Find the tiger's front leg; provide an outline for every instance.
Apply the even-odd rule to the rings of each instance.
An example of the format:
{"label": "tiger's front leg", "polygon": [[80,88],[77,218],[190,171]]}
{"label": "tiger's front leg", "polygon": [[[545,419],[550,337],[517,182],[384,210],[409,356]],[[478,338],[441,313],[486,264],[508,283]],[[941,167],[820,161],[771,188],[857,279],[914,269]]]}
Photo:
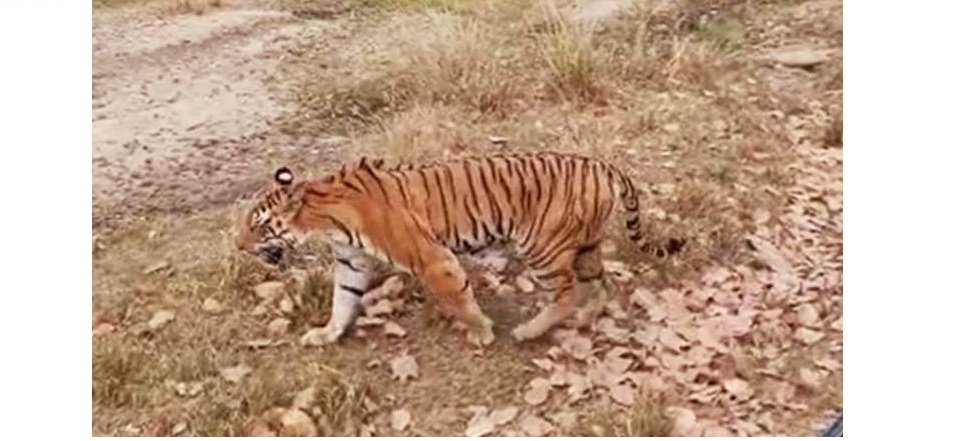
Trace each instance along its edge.
{"label": "tiger's front leg", "polygon": [[351,326],[362,310],[362,296],[375,288],[383,280],[379,266],[376,262],[354,250],[342,249],[337,249],[331,316],[329,320],[325,326],[308,332],[302,339],[303,345],[321,346],[336,342]]}

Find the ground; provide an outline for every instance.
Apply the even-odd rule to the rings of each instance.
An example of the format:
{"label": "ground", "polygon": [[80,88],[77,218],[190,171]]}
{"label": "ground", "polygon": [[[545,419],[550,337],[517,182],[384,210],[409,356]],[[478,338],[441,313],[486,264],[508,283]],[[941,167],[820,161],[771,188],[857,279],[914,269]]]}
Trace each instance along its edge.
{"label": "ground", "polygon": [[[506,0],[93,0],[93,435],[357,435],[815,435],[826,426],[842,406],[842,75],[842,2],[830,0],[670,0],[514,1]],[[309,331],[328,319],[329,282],[322,248],[313,266],[281,274],[233,251],[230,240],[243,202],[283,164],[309,175],[321,175],[363,155],[431,159],[486,151],[543,149],[583,152],[613,159],[631,174],[642,190],[642,210],[652,238],[677,234],[690,239],[685,251],[662,260],[643,255],[618,239],[606,246],[607,268],[620,294],[586,330],[559,329],[540,341],[516,344],[508,332],[548,300],[506,255],[466,260],[481,305],[496,322],[497,342],[480,352],[468,346],[460,333],[427,312],[428,293],[406,278],[368,308],[360,326],[331,348],[309,346]]]}

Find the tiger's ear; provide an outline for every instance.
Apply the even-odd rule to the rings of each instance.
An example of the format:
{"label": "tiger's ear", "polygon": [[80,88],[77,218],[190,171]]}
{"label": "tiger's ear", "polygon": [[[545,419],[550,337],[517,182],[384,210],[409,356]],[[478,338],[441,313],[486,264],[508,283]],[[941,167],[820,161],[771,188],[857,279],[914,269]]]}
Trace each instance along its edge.
{"label": "tiger's ear", "polygon": [[275,181],[278,185],[282,187],[286,187],[292,184],[293,180],[293,173],[289,168],[285,167],[281,167],[275,172],[274,177]]}

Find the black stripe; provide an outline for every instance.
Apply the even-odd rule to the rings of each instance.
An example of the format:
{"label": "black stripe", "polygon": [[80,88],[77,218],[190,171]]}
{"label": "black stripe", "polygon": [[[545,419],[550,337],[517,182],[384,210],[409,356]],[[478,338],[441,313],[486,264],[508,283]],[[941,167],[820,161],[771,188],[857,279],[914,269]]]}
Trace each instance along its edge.
{"label": "black stripe", "polygon": [[443,188],[444,187],[439,180],[439,174],[433,171],[432,175],[434,176],[436,184],[440,194],[441,207],[444,219],[445,241],[448,242],[452,229],[451,224],[450,226],[448,207]]}
{"label": "black stripe", "polygon": [[360,289],[346,285],[342,284],[338,284],[339,288],[346,291],[351,293],[360,297],[362,297],[366,292]]}
{"label": "black stripe", "polygon": [[361,270],[353,265],[352,262],[347,259],[341,258],[335,258],[338,263],[343,265],[347,267],[351,270],[355,272],[362,272]]}
{"label": "black stripe", "polygon": [[463,200],[465,209],[472,226],[472,239],[476,241],[481,241],[479,234],[479,223],[480,219],[478,218],[481,214],[481,207],[478,201],[478,196],[476,193],[471,174],[471,167],[469,162],[463,162],[463,167],[466,177],[466,182],[468,186],[472,202],[475,204],[476,210],[474,213],[469,206],[469,198],[467,197]]}
{"label": "black stripe", "polygon": [[358,187],[348,181],[344,179],[343,178],[342,182],[345,186],[357,192],[362,192],[362,190]]}
{"label": "black stripe", "polygon": [[319,216],[328,219],[334,224],[334,226],[338,229],[345,234],[348,238],[350,245],[354,245],[354,239],[352,231],[348,227],[347,225],[338,219],[331,215],[324,214]]}
{"label": "black stripe", "polygon": [[406,177],[405,175],[401,175],[402,179],[394,175],[393,172],[388,172],[387,175],[391,177],[399,190],[404,202],[405,202],[406,207],[412,207],[406,191],[404,184],[407,184]]}
{"label": "black stripe", "polygon": [[391,202],[389,198],[389,193],[384,186],[382,181],[375,173],[372,169],[368,168],[364,171],[372,178],[379,188],[383,195],[385,202],[388,206],[392,206]]}

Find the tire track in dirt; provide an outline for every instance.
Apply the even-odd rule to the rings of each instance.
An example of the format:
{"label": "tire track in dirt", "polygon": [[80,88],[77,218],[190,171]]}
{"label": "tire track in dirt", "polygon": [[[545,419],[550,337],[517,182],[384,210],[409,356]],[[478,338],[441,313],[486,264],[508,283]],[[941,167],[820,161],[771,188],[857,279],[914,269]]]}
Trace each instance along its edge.
{"label": "tire track in dirt", "polygon": [[[93,152],[93,228],[110,227],[131,216],[153,211],[188,212],[203,205],[226,203],[254,187],[263,168],[305,153],[321,158],[336,151],[336,142],[285,136],[272,129],[272,122],[289,110],[282,97],[286,86],[278,68],[285,52],[296,44],[302,34],[316,27],[285,12],[260,9],[223,9],[196,16],[157,17],[142,15],[131,18],[129,14],[105,13],[93,17]],[[336,30],[335,23],[322,29]]]}

